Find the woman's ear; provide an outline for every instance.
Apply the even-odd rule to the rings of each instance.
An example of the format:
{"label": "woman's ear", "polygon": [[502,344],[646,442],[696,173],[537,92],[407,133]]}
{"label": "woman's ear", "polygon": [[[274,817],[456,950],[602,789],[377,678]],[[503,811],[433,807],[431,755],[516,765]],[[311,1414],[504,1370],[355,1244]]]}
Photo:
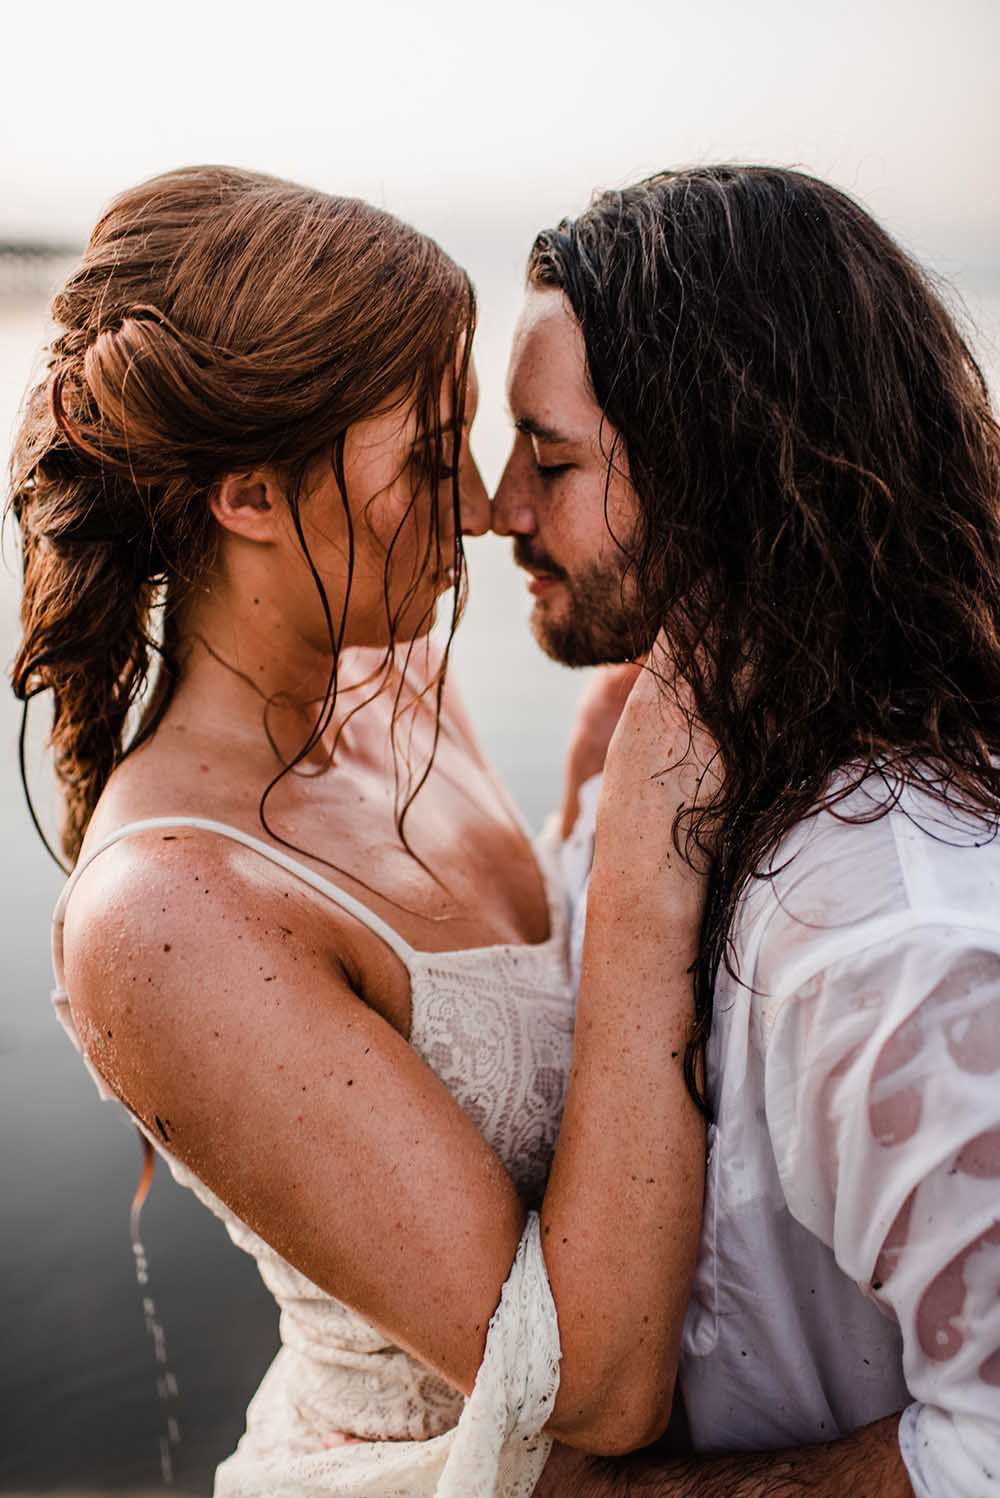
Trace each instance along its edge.
{"label": "woman's ear", "polygon": [[273,474],[266,470],[256,470],[244,475],[227,475],[214,487],[210,499],[210,509],[217,523],[228,531],[251,541],[265,544],[277,541],[279,536],[281,494]]}

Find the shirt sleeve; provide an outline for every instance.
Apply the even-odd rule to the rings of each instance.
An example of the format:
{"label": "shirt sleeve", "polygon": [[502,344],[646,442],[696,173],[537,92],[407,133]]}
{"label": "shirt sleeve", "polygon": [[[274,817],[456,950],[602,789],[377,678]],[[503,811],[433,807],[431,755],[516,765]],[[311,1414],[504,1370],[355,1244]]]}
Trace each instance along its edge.
{"label": "shirt sleeve", "polygon": [[773,994],[765,1050],[767,1120],[786,1199],[793,1216],[830,1246],[838,1264],[901,1327],[906,1385],[914,1398],[900,1421],[900,1447],[917,1498],[979,1498],[1000,1493],[1000,933],[979,931],[956,921],[912,922],[869,945],[859,944],[808,976],[800,969],[790,992]]}

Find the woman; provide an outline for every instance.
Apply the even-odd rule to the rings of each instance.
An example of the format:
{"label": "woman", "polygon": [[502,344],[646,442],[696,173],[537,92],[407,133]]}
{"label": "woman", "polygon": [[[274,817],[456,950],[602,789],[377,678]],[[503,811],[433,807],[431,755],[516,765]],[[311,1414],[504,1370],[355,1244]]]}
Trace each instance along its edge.
{"label": "woman", "polygon": [[616,813],[600,834],[573,1063],[560,1142],[547,1186],[569,1065],[573,1011],[561,900],[484,760],[429,634],[440,595],[463,586],[461,534],[485,530],[489,505],[466,441],[477,398],[470,358],[475,303],[466,277],[433,243],[375,209],[248,173],[204,167],[168,174],[121,196],[98,224],[81,266],[53,304],[59,333],[17,442],[13,502],[25,548],[24,642],[13,672],[18,693],[54,692],[53,749],[67,804],[63,847],[76,866],[55,918],[60,1013],[100,1081],[251,1254],[282,1307],[282,1349],[249,1410],[247,1435],[216,1478],[222,1495],[530,1493],[553,1436],[590,1451],[618,1452],[649,1441],[666,1422],[698,1232],[705,1141],[677,1060],[687,1033],[700,882],[673,854],[670,812],[681,790],[649,781],[665,760],[655,691],[637,695],[607,778]]}

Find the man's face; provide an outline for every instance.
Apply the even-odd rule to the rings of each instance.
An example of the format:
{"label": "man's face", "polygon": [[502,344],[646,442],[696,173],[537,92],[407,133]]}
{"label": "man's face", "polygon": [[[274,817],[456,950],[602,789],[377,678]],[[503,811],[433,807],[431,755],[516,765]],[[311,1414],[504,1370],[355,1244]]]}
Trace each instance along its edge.
{"label": "man's face", "polygon": [[[567,300],[559,289],[528,289],[514,337],[508,373],[508,400],[515,428],[514,444],[494,500],[492,527],[498,534],[514,536],[515,561],[528,572],[535,601],[531,624],[540,646],[554,658],[573,667],[630,659],[650,648],[644,636],[626,560],[638,522],[638,501],[629,480],[623,447],[595,400],[589,384],[582,332]],[[614,461],[609,473],[609,458],[614,444]]]}

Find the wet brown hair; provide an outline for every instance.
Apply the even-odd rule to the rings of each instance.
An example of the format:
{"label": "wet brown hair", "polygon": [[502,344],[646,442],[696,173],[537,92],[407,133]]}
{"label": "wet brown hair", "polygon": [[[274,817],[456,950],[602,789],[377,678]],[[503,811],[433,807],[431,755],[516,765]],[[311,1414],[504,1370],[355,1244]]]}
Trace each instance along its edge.
{"label": "wet brown hair", "polygon": [[[269,465],[285,479],[291,517],[325,610],[332,652],[329,686],[309,739],[262,793],[261,820],[269,790],[317,743],[333,716],[344,615],[335,621],[303,534],[299,506],[307,469],[327,455],[338,482],[350,539],[347,592],[349,598],[354,536],[344,472],[344,442],[352,423],[410,401],[416,413],[411,505],[431,491],[425,567],[442,565],[437,484],[449,478],[454,515],[455,627],[464,591],[457,468],[476,303],[468,278],[433,241],[375,207],[248,171],[208,165],[166,173],[121,194],[100,218],[81,262],[52,302],[56,329],[44,377],[29,394],[12,458],[10,507],[21,531],[24,569],[23,640],[11,673],[15,692],[25,702],[46,689],[53,694],[52,748],[64,800],[63,851],[75,860],[90,816],[115,765],[157,729],[178,678],[177,611],[215,556],[216,527],[209,508],[209,492],[224,475]],[[406,812],[430,765],[397,796],[397,825],[403,841]],[[450,380],[454,420],[441,427],[440,394]],[[398,622],[411,590],[389,620],[388,668]],[[133,711],[152,682],[136,732]],[[385,558],[387,613],[392,549]],[[433,686],[439,708],[444,667]]]}
{"label": "wet brown hair", "polygon": [[626,560],[637,582],[645,647],[663,627],[698,717],[718,744],[726,776],[718,796],[677,821],[679,847],[710,857],[710,886],[696,970],[696,1028],[685,1064],[696,1097],[697,1060],[709,1036],[715,980],[721,960],[733,971],[732,932],[738,901],[751,880],[769,876],[773,853],[795,822],[839,801],[865,778],[882,777],[881,815],[912,781],[973,811],[990,838],[1000,811],[1000,535],[1000,436],[982,373],[932,281],[856,202],[826,183],[787,169],[726,165],[662,173],[625,190],[603,193],[582,215],[538,236],[529,260],[529,282],[564,290],[583,331],[592,390],[624,448],[640,508],[638,533]]}

